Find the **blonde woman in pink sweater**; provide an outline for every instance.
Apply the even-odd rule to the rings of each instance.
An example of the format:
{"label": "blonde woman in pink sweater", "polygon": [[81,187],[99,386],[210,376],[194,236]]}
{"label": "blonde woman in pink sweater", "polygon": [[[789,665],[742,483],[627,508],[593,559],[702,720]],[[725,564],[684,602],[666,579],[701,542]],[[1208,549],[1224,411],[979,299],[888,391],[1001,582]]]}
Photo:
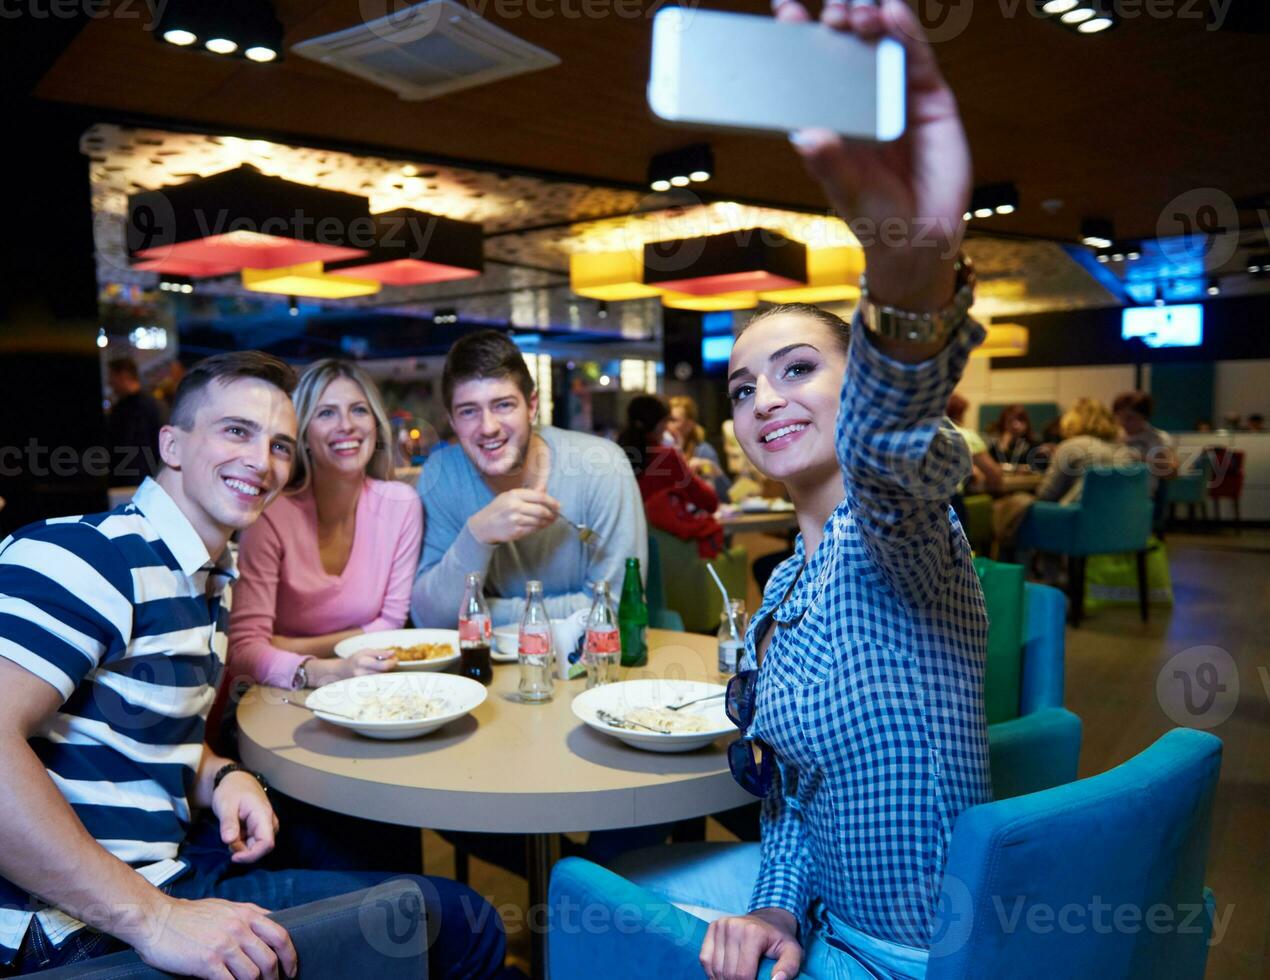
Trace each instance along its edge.
{"label": "blonde woman in pink sweater", "polygon": [[[333,654],[340,640],[366,632],[399,628],[404,624],[421,546],[423,523],[421,498],[413,488],[394,481],[393,442],[380,394],[372,379],[357,365],[334,358],[316,361],[303,372],[294,395],[300,435],[293,475],[284,492],[240,538],[238,582],[234,585],[230,623],[228,683],[222,685],[222,700],[243,680],[287,688],[316,687],[342,678],[393,669],[395,658],[375,659],[387,651],[369,651],[344,660]],[[375,823],[325,811],[275,792],[273,801],[282,827],[276,851],[294,866],[320,870],[417,871],[421,860],[419,831]],[[234,727],[228,726],[223,745],[229,751]]]}
{"label": "blonde woman in pink sweater", "polygon": [[392,669],[397,663],[383,651],[367,651],[345,660],[334,656],[335,644],[354,635],[403,627],[408,612],[411,587],[419,558],[423,521],[420,497],[411,487],[394,481],[393,442],[381,397],[372,379],[355,363],[326,358],[310,365],[302,374],[294,396],[300,436],[294,472],[287,489],[241,537],[239,559],[240,579],[234,588],[229,637],[229,674],[284,688],[316,687],[343,678]]}

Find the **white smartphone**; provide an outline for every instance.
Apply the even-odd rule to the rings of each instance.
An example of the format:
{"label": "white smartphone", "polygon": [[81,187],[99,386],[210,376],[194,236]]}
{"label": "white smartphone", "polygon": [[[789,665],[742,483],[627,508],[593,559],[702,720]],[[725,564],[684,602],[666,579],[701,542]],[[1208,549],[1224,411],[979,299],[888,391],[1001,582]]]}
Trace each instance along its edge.
{"label": "white smartphone", "polygon": [[891,141],[903,134],[906,122],[906,62],[904,48],[892,37],[871,43],[816,23],[789,23],[767,17],[681,7],[663,8],[654,18],[651,68],[647,96],[652,111],[665,121],[738,131],[787,133],[806,128],[825,128],[856,140]]}

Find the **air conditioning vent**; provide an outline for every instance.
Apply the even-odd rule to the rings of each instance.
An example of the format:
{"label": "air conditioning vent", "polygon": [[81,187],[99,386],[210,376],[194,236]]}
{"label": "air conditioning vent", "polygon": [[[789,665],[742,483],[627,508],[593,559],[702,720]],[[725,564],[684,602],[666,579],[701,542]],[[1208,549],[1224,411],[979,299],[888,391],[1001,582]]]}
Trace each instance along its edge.
{"label": "air conditioning vent", "polygon": [[456,0],[428,0],[355,27],[297,43],[292,49],[296,53],[395,91],[402,100],[423,100],[560,64],[560,59],[552,53],[528,43],[484,19]]}

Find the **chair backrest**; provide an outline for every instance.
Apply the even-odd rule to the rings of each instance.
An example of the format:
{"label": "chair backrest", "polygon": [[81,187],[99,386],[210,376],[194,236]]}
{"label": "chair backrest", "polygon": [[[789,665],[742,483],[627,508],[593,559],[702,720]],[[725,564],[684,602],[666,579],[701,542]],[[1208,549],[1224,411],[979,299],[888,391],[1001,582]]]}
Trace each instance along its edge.
{"label": "chair backrest", "polygon": [[1210,497],[1223,498],[1237,498],[1241,495],[1244,478],[1244,468],[1245,452],[1237,450],[1232,450],[1222,447],[1213,446],[1205,448],[1206,468],[1210,476],[1208,490]]}
{"label": "chair backrest", "polygon": [[657,537],[650,534],[648,538],[648,565],[645,571],[645,599],[651,616],[656,613],[666,609],[666,603],[661,560],[661,552]]}
{"label": "chair backrest", "polygon": [[[649,535],[658,549],[666,607],[681,614],[685,630],[713,634],[718,630],[723,609],[722,599],[699,554],[696,541],[685,541],[661,529],[649,527]],[[747,590],[747,572],[748,558],[743,548],[735,547],[722,551],[711,562],[733,598],[745,597]]]}
{"label": "chair backrest", "polygon": [[1127,552],[1144,550],[1151,532],[1152,504],[1149,494],[1149,475],[1145,464],[1133,463],[1113,466],[1092,466],[1085,472],[1076,532],[1071,553],[1081,555]]}
{"label": "chair backrest", "polygon": [[1126,763],[1100,775],[1036,793],[973,807],[960,814],[951,840],[926,978],[1044,976],[1048,978],[1110,977],[1137,980],[1201,980],[1207,951],[1208,922],[1203,882],[1211,822],[1211,810],[1220,767],[1221,741],[1211,734],[1178,728]]}
{"label": "chair backrest", "polygon": [[1025,607],[1024,570],[1021,565],[1002,563],[979,557],[973,560],[983,591],[989,622],[984,688],[984,694],[987,722],[991,725],[1018,717],[1019,713]]}

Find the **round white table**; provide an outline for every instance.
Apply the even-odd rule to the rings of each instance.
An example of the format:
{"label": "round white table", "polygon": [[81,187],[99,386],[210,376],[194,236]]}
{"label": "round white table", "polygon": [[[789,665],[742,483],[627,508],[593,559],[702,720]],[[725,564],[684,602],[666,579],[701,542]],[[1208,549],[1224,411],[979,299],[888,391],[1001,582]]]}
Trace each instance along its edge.
{"label": "round white table", "polygon": [[[559,852],[559,832],[626,828],[698,817],[754,801],[729,775],[724,737],[705,749],[683,754],[661,754],[633,749],[580,723],[571,711],[571,699],[586,688],[584,680],[558,681],[553,702],[526,705],[516,695],[519,672],[515,663],[498,665],[486,701],[468,716],[418,739],[397,742],[371,740],[319,721],[306,710],[280,701],[293,694],[273,688],[253,687],[238,706],[239,748],[244,764],[263,773],[278,790],[304,802],[349,815],[412,827],[529,835],[531,861],[528,868],[530,908],[546,902],[550,869]],[[705,635],[649,630],[649,665],[622,671],[622,679],[650,678],[727,681],[717,673],[716,640]],[[536,932],[532,941],[535,976],[542,976],[542,938]]]}

